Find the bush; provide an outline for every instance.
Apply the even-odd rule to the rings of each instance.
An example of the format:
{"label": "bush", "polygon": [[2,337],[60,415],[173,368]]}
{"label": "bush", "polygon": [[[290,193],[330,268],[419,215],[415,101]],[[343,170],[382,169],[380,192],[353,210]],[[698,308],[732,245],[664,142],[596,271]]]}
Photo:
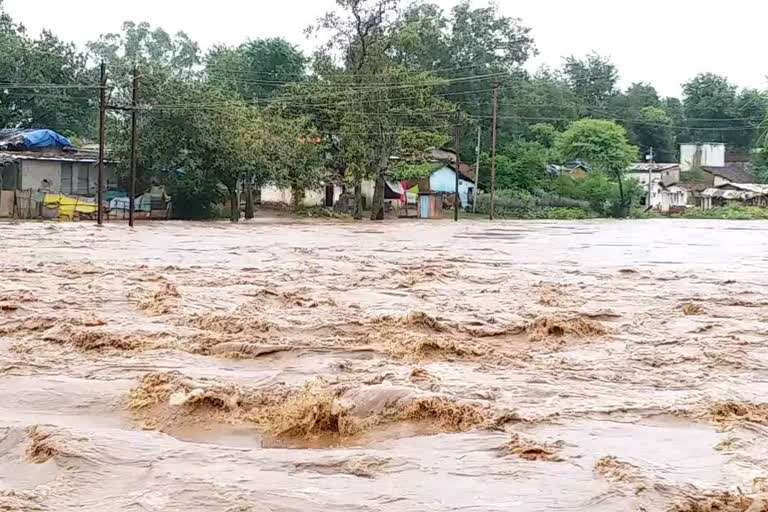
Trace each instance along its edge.
{"label": "bush", "polygon": [[[494,212],[496,216],[500,217],[530,219],[580,219],[597,217],[596,213],[590,209],[588,202],[565,198],[539,190],[535,195],[527,192],[512,190],[498,190],[495,195],[495,205]],[[476,212],[486,214],[490,213],[490,194],[478,194]]]}
{"label": "bush", "polygon": [[[587,201],[593,210],[604,216],[619,216],[622,210],[618,183],[611,180],[603,173],[593,172],[584,178],[576,179],[566,174],[561,175],[551,183],[551,190],[561,197],[571,198],[582,201]],[[642,193],[639,183],[634,179],[624,179],[623,184],[625,199],[631,206],[637,203]]]}
{"label": "bush", "polygon": [[749,206],[728,206],[726,207],[719,207],[706,210],[699,208],[689,208],[680,216],[685,218],[706,219],[743,220],[763,220],[768,219],[768,208]]}

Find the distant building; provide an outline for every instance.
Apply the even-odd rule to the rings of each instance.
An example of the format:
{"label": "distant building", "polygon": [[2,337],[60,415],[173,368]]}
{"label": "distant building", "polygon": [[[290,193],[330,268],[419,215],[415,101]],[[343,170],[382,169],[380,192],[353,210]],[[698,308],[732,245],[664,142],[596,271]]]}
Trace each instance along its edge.
{"label": "distant building", "polygon": [[[84,196],[95,196],[98,189],[98,155],[91,153],[72,150],[67,152],[59,151],[24,151],[0,152],[0,190],[28,190]],[[104,164],[104,179],[105,187],[117,187],[117,172],[112,164]]]}
{"label": "distant building", "polygon": [[[688,202],[688,191],[679,185],[681,173],[680,165],[676,163],[634,163],[626,171],[628,176],[637,180],[643,188],[644,194],[642,203],[662,212],[667,212],[671,209],[685,207]],[[650,203],[648,199],[649,179],[651,183],[650,190],[651,194]]]}
{"label": "distant building", "polygon": [[705,166],[714,167],[724,167],[726,160],[726,148],[724,143],[688,143],[680,145],[680,166],[682,172],[688,172]]}
{"label": "distant building", "polygon": [[725,183],[716,187],[708,188],[701,193],[701,208],[708,209],[718,207],[739,205],[744,206],[757,206],[764,207],[768,206],[768,185],[760,184],[738,183]]}
{"label": "distant building", "polygon": [[681,144],[681,163],[682,179],[679,185],[688,191],[688,205],[707,208],[719,201],[711,201],[712,196],[704,196],[703,192],[709,189],[716,188],[729,183],[754,184],[759,180],[753,174],[752,153],[727,152],[724,144]]}
{"label": "distant building", "polygon": [[704,173],[708,173],[712,175],[712,183],[714,187],[729,183],[754,183],[758,181],[756,177],[746,170],[744,166],[727,162],[723,167],[702,166],[701,169]]}
{"label": "distant building", "polygon": [[581,179],[586,177],[593,171],[592,167],[582,161],[571,161],[561,165],[551,164],[547,166],[546,174],[552,178],[556,178],[561,175],[569,175],[575,179]]}

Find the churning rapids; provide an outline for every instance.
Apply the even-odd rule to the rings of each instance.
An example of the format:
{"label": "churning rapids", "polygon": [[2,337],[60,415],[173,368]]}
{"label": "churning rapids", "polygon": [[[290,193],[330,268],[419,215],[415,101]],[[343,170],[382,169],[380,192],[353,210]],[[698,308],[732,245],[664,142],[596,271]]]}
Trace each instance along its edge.
{"label": "churning rapids", "polygon": [[137,226],[52,223],[0,223],[0,510],[155,511],[581,511],[760,512],[768,509],[768,223],[723,221],[465,222],[390,222],[382,224],[261,219],[233,226],[223,223],[150,223]]}

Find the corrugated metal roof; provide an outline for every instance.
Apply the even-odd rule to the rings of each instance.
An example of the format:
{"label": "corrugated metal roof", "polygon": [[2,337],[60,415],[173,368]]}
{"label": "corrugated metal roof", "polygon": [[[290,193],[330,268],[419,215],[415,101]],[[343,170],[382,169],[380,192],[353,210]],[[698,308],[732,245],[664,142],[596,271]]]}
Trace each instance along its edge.
{"label": "corrugated metal roof", "polygon": [[10,162],[14,162],[18,160],[33,160],[54,161],[73,162],[94,163],[98,162],[98,155],[91,152],[73,151],[64,152],[60,151],[7,151],[5,152],[0,152],[0,162],[5,163]]}
{"label": "corrugated metal roof", "polygon": [[742,184],[730,183],[717,188],[708,188],[701,193],[702,197],[714,197],[728,199],[748,200],[756,197],[768,195],[768,185],[756,184]]}
{"label": "corrugated metal roof", "polygon": [[652,166],[652,172],[662,172],[679,169],[681,164],[675,163],[656,163],[652,164],[648,163],[635,163],[631,164],[627,170],[629,172],[641,172],[648,173]]}

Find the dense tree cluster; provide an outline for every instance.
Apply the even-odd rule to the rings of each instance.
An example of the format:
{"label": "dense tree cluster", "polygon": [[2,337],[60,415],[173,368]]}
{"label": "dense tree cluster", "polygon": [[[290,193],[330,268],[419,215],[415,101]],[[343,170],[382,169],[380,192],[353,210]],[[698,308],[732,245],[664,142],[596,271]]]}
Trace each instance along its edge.
{"label": "dense tree cluster", "polygon": [[[527,72],[523,66],[537,51],[528,27],[520,20],[503,16],[495,6],[473,7],[465,0],[449,11],[423,0],[405,6],[397,0],[336,0],[336,9],[319,19],[308,32],[317,42],[315,53],[306,56],[284,39],[253,39],[232,47],[218,45],[205,52],[185,33],[172,34],[146,23],[125,22],[120,32],[104,34],[81,50],[46,31],[35,38],[5,13],[0,14],[0,119],[4,127],[48,127],[81,140],[93,140],[96,136],[98,63],[107,63],[110,104],[129,106],[131,71],[136,65],[140,72],[138,183],[160,182],[172,188],[180,216],[204,216],[212,204],[230,196],[233,220],[240,216],[235,191],[241,183],[249,187],[269,183],[292,188],[297,203],[306,191],[330,179],[343,180],[359,193],[362,180],[373,179],[377,184],[372,216],[381,219],[385,180],[419,168],[428,147],[449,145],[458,124],[467,135],[481,129],[481,169],[489,168],[492,89],[499,86],[498,137],[498,187],[523,191],[548,189],[590,200],[585,194],[616,186],[620,199],[612,201],[618,212],[630,203],[633,187],[622,183],[622,172],[628,162],[641,157],[653,146],[657,161],[676,161],[679,142],[726,142],[732,150],[747,151],[768,141],[762,134],[768,101],[764,92],[739,88],[720,75],[700,74],[683,85],[682,98],[663,98],[650,83],[635,83],[622,91],[617,66],[599,54],[566,58],[560,68]],[[587,186],[548,179],[546,166],[574,159],[588,161],[601,175]],[[109,114],[109,146],[114,159],[127,160],[130,122],[125,110]],[[475,159],[475,137],[465,135],[461,149],[464,161]],[[761,160],[768,151],[756,157],[758,168],[768,170]],[[399,166],[392,164],[392,156],[402,157]]]}

